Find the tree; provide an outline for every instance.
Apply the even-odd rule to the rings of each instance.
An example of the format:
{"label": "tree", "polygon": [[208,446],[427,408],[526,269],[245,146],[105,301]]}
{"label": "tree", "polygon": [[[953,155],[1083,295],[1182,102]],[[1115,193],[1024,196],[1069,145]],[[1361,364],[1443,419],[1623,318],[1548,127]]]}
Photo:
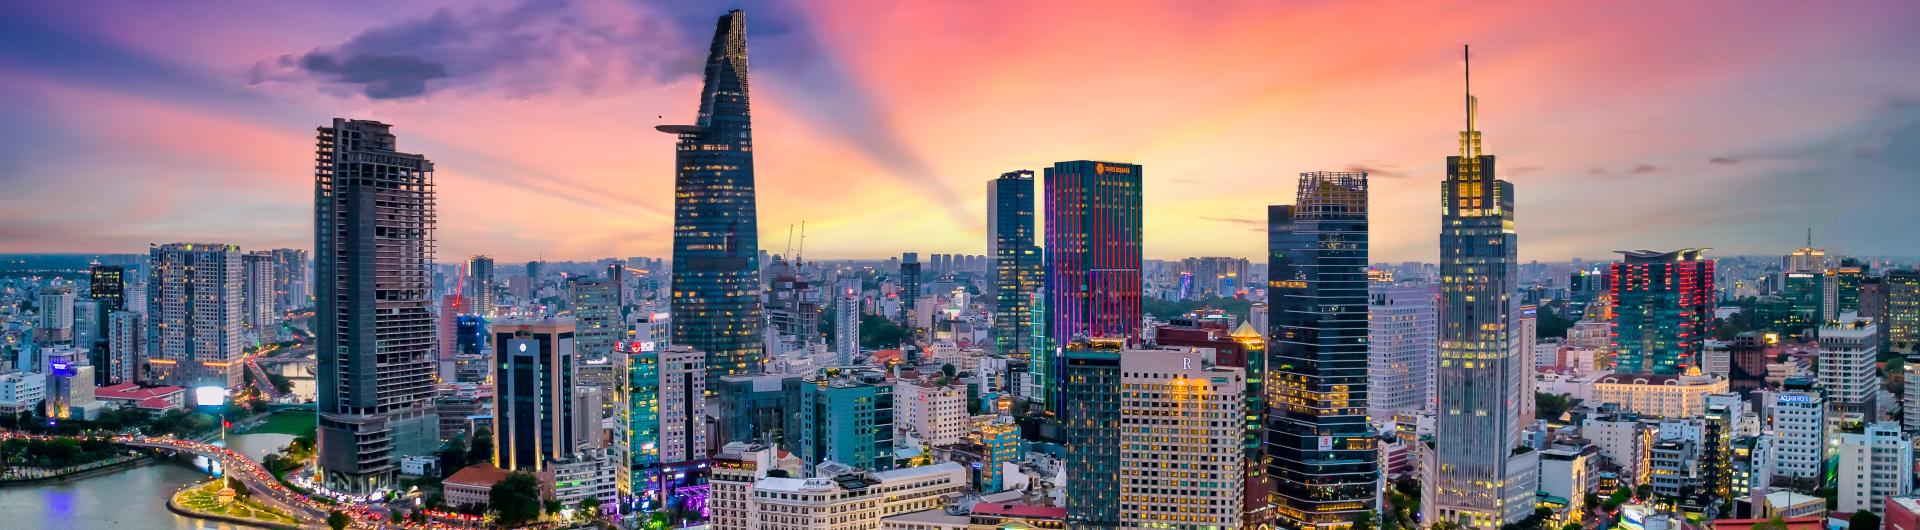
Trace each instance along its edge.
{"label": "tree", "polygon": [[1569,522],[1562,526],[1560,530],[1582,530],[1580,523],[1574,522]]}
{"label": "tree", "polygon": [[538,479],[531,474],[520,472],[513,472],[494,485],[489,494],[489,505],[495,513],[497,522],[501,527],[509,528],[518,527],[535,520],[540,516],[542,505]]}
{"label": "tree", "polygon": [[1617,488],[1611,496],[1603,503],[1603,508],[1607,511],[1613,511],[1630,500],[1631,494],[1629,490],[1625,488]]}
{"label": "tree", "polygon": [[227,486],[235,491],[237,497],[246,497],[250,495],[250,490],[242,481],[235,477],[229,476],[226,478]]}
{"label": "tree", "polygon": [[468,449],[463,438],[456,436],[445,446],[440,450],[438,457],[442,475],[441,478],[446,478],[468,465],[467,456]]}
{"label": "tree", "polygon": [[585,515],[589,519],[597,519],[600,513],[601,501],[597,496],[589,496],[578,503],[578,507]]}
{"label": "tree", "polygon": [[1781,515],[1776,514],[1764,522],[1753,526],[1751,530],[1788,530],[1789,528]]}
{"label": "tree", "polygon": [[1854,513],[1849,519],[1848,530],[1878,530],[1882,519],[1868,510],[1862,509]]}
{"label": "tree", "polygon": [[1634,489],[1634,496],[1643,500],[1651,498],[1653,490],[1651,484],[1639,484]]}
{"label": "tree", "polygon": [[489,429],[483,427],[476,429],[470,443],[465,462],[470,465],[480,463],[493,463],[493,444],[492,435]]}
{"label": "tree", "polygon": [[1540,392],[1535,392],[1535,396],[1538,414],[1537,418],[1553,420],[1560,418],[1571,408],[1574,400],[1569,394],[1555,394]]}
{"label": "tree", "polygon": [[954,378],[957,374],[957,367],[950,363],[942,364],[941,371],[942,374],[949,379]]}
{"label": "tree", "polygon": [[343,512],[338,510],[331,511],[326,520],[327,525],[333,530],[343,530],[350,525],[353,520]]}
{"label": "tree", "polygon": [[1349,530],[1375,530],[1373,521],[1374,511],[1368,510],[1358,514],[1354,522]]}
{"label": "tree", "polygon": [[564,505],[557,499],[549,497],[542,501],[542,506],[545,513],[550,514],[555,514],[564,509]]}

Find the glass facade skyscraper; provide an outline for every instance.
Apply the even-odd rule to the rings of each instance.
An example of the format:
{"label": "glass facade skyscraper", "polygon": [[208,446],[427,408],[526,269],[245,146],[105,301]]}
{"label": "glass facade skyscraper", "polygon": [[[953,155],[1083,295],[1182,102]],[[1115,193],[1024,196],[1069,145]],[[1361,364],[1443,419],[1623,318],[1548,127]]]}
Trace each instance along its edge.
{"label": "glass facade skyscraper", "polygon": [[1121,372],[1122,346],[1115,341],[1073,344],[1063,355],[1061,363],[1065,377],[1062,382],[1063,435],[1067,441],[1066,477],[1067,520],[1075,528],[1113,528],[1119,526],[1121,505],[1119,476],[1121,464]]}
{"label": "glass facade skyscraper", "polygon": [[721,376],[756,372],[761,366],[764,345],[757,237],[757,216],[748,91],[748,55],[744,13],[736,9],[719,18],[706,62],[698,116],[693,125],[662,125],[657,130],[677,135],[671,304],[673,342],[706,352],[709,386]]}
{"label": "glass facade skyscraper", "polygon": [[1031,352],[1031,315],[1028,307],[1030,296],[1039,286],[1042,274],[1040,250],[1035,246],[1034,173],[1028,169],[1006,173],[988,183],[988,242],[989,258],[993,260],[994,317],[993,321],[994,345],[997,353],[1024,354]]}
{"label": "glass facade skyscraper", "polygon": [[1534,368],[1523,364],[1515,334],[1510,333],[1516,314],[1517,267],[1513,185],[1495,177],[1495,156],[1482,154],[1480,132],[1474,128],[1478,101],[1468,92],[1466,130],[1460,133],[1459,155],[1447,157],[1447,177],[1442,186],[1443,206],[1440,241],[1440,357],[1436,380],[1437,401],[1434,456],[1430,464],[1431,480],[1423,481],[1427,522],[1452,521],[1469,528],[1494,529],[1533,513],[1538,453],[1524,448],[1516,449],[1524,408],[1521,378],[1530,378]]}
{"label": "glass facade skyscraper", "polygon": [[1615,373],[1678,375],[1701,363],[1712,320],[1717,293],[1714,281],[1715,261],[1703,257],[1704,249],[1682,249],[1670,252],[1620,251],[1624,261],[1612,264],[1609,269],[1608,283],[1613,304],[1614,330],[1611,347],[1616,356]]}
{"label": "glass facade skyscraper", "polygon": [[1374,435],[1367,421],[1368,385],[1368,275],[1367,174],[1355,172],[1312,172],[1300,174],[1296,204],[1270,206],[1269,301],[1271,305],[1267,387],[1274,407],[1266,419],[1266,461],[1277,525],[1284,528],[1331,528],[1348,526],[1360,515],[1375,510],[1380,477]]}
{"label": "glass facade skyscraper", "polygon": [[[1045,279],[1047,333],[1056,359],[1063,355],[1064,346],[1088,339],[1116,339],[1131,347],[1140,343],[1142,336],[1142,165],[1088,161],[1060,162],[1045,170],[1046,252]],[[1048,363],[1053,381],[1065,379],[1064,363]]]}

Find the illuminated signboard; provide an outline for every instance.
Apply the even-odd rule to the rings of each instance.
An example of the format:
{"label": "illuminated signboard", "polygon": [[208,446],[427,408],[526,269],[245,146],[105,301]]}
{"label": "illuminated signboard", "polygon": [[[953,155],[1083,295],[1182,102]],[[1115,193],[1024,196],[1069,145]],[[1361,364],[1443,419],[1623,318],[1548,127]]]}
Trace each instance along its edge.
{"label": "illuminated signboard", "polygon": [[71,364],[65,361],[51,361],[50,368],[55,375],[69,377],[76,375],[76,372]]}
{"label": "illuminated signboard", "polygon": [[1778,397],[1778,403],[1812,403],[1812,396],[1801,394],[1785,394]]}
{"label": "illuminated signboard", "polygon": [[1286,288],[1303,289],[1307,288],[1308,284],[1305,280],[1274,280],[1269,282],[1269,287],[1280,288]]}
{"label": "illuminated signboard", "polygon": [[508,349],[513,352],[518,356],[529,356],[534,355],[538,348],[533,348],[535,340],[530,339],[510,339],[508,343]]}

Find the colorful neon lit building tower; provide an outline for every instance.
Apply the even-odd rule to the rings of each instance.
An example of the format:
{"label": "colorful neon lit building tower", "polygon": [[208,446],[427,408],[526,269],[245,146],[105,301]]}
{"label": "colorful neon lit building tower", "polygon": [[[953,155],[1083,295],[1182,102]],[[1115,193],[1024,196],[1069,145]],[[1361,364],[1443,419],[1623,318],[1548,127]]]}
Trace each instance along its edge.
{"label": "colorful neon lit building tower", "polygon": [[706,65],[698,115],[694,125],[662,125],[656,129],[676,135],[675,223],[671,305],[673,343],[706,352],[709,387],[725,375],[757,372],[762,361],[764,344],[757,239],[757,217],[748,90],[748,55],[744,12],[735,9],[718,19]]}
{"label": "colorful neon lit building tower", "polygon": [[1620,251],[1624,260],[1610,265],[1608,280],[1609,290],[1614,306],[1614,329],[1611,346],[1616,355],[1615,373],[1678,375],[1701,362],[1717,295],[1714,282],[1714,261],[1703,256],[1706,249],[1682,249],[1670,252]]}
{"label": "colorful neon lit building tower", "polygon": [[[1063,356],[1063,347],[1078,340],[1115,339],[1133,347],[1141,342],[1142,329],[1142,165],[1091,161],[1060,162],[1045,170],[1046,250],[1046,326],[1055,360]],[[1055,384],[1065,378],[1064,363],[1048,363]]]}

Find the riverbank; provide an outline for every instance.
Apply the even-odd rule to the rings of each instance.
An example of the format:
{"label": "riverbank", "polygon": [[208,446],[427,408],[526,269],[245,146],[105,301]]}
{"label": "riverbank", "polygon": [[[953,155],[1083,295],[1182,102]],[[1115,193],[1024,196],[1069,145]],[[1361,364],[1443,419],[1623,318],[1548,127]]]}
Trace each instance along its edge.
{"label": "riverbank", "polygon": [[61,482],[108,474],[157,462],[160,457],[149,455],[138,455],[55,470],[46,471],[42,474],[26,477],[13,476],[12,469],[5,478],[0,478],[0,488],[35,485],[53,482]]}
{"label": "riverbank", "polygon": [[166,505],[168,510],[183,516],[265,528],[296,530],[300,528],[298,521],[276,509],[246,498],[238,498],[229,503],[223,504],[218,501],[218,492],[223,479],[216,479],[204,484],[184,489],[170,496]]}

